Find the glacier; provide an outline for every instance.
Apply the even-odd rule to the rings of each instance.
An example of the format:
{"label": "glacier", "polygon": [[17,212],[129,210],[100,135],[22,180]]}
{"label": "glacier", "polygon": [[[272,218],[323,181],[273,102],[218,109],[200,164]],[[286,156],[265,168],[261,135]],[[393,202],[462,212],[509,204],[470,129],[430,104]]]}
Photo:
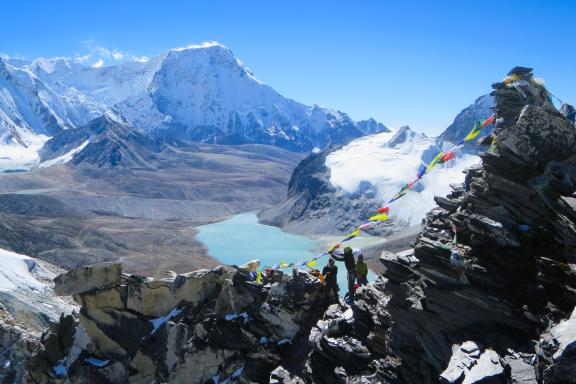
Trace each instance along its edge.
{"label": "glacier", "polygon": [[[438,151],[449,148],[452,143],[444,142],[438,146],[436,139],[413,131],[408,127],[403,127],[396,131],[377,134],[360,138],[329,154],[326,159],[326,165],[330,170],[330,183],[350,194],[355,194],[368,183],[376,188],[379,198],[384,202],[390,199],[404,186],[416,178],[417,172],[421,164],[427,164]],[[439,164],[427,175],[405,196],[391,205],[391,215],[408,225],[418,225],[428,211],[435,207],[434,196],[444,196],[450,192],[450,184],[462,183],[464,179],[464,169],[479,163],[480,159],[476,154],[468,152],[459,152],[456,158],[444,164]]]}

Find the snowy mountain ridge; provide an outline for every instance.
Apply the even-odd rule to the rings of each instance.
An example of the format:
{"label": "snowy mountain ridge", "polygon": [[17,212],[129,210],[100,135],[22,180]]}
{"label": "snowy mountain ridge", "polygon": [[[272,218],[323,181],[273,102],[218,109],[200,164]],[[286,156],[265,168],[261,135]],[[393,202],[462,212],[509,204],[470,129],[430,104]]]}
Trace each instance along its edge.
{"label": "snowy mountain ridge", "polygon": [[[71,58],[37,59],[32,61],[4,58],[0,58],[0,145],[18,147],[28,160],[34,161],[36,149],[23,150],[67,129],[75,129],[106,113],[120,115],[140,132],[150,137],[172,138],[222,144],[239,144],[254,143],[275,145],[299,152],[325,148],[330,144],[341,144],[364,134],[387,130],[385,126],[373,120],[355,122],[345,113],[314,105],[307,106],[282,96],[269,86],[258,80],[248,67],[235,57],[229,48],[219,43],[206,43],[170,50],[146,60],[134,59],[112,66],[92,66]],[[3,153],[10,149],[3,147]]]}
{"label": "snowy mountain ridge", "polygon": [[[413,131],[408,127],[403,127],[396,131],[377,134],[356,139],[340,149],[329,154],[326,159],[326,165],[330,170],[330,183],[350,194],[357,194],[368,185],[373,186],[377,192],[377,197],[383,201],[390,199],[406,184],[415,179],[419,167],[423,164],[427,164],[437,152],[450,146],[447,142],[442,149],[437,147],[435,139]],[[458,153],[457,158],[445,164],[436,166],[429,175],[425,176],[407,195],[391,207],[391,214],[406,224],[411,225],[418,224],[425,214],[435,206],[434,196],[445,196],[450,190],[450,184],[462,182],[464,177],[463,170],[480,162],[479,156],[468,153]]]}

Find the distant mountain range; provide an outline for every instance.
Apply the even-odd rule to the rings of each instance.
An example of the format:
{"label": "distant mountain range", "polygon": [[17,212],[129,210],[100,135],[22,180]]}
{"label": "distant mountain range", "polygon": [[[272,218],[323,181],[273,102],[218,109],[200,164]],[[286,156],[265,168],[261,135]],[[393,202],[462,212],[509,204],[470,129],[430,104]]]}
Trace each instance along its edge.
{"label": "distant mountain range", "polygon": [[95,68],[68,58],[38,59],[31,61],[0,58],[0,146],[15,146],[29,149],[31,153],[26,156],[19,152],[13,157],[23,157],[33,163],[36,151],[48,139],[68,130],[81,128],[93,120],[106,114],[113,119],[123,121],[138,133],[150,138],[172,138],[219,144],[269,144],[300,152],[324,149],[330,144],[342,144],[360,136],[388,130],[384,125],[373,120],[355,122],[347,114],[315,105],[307,106],[282,96],[269,86],[259,81],[245,65],[235,57],[230,49],[218,43],[207,43],[169,51],[145,61],[128,61],[118,65]]}

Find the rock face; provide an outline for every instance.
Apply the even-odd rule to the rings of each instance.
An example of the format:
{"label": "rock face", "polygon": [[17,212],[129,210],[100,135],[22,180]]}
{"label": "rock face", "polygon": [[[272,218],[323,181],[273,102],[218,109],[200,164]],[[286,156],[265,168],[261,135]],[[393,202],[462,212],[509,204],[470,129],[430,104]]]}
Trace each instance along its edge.
{"label": "rock face", "polygon": [[39,167],[45,167],[67,162],[77,165],[81,164],[90,164],[99,167],[120,167],[137,169],[142,168],[153,168],[154,160],[156,160],[156,152],[160,152],[160,143],[141,134],[132,126],[124,120],[112,114],[107,114],[95,119],[83,126],[75,129],[66,130],[56,135],[45,143],[40,153],[42,163]]}
{"label": "rock face", "polygon": [[59,275],[54,279],[55,285],[54,290],[57,295],[62,296],[68,296],[93,290],[100,287],[113,284],[120,281],[122,272],[121,264],[113,264],[108,266],[94,267],[82,267],[72,271]]}
{"label": "rock face", "polygon": [[222,267],[211,270],[202,270],[161,280],[155,280],[133,275],[122,275],[118,265],[103,267],[84,267],[57,277],[57,286],[60,293],[72,294],[81,307],[78,319],[64,318],[42,336],[43,345],[26,366],[27,377],[37,383],[69,382],[74,383],[145,383],[156,382],[179,383],[234,382],[267,382],[271,371],[279,365],[285,355],[292,353],[302,342],[306,343],[309,330],[321,315],[326,307],[320,281],[307,273],[295,271],[292,275],[275,274],[272,280],[264,276],[259,284],[255,282],[255,274],[243,269],[228,272]]}
{"label": "rock face", "polygon": [[380,383],[576,383],[576,367],[573,311],[576,304],[576,214],[569,202],[576,189],[576,128],[549,103],[545,88],[533,80],[530,69],[515,68],[506,82],[494,84],[495,113],[498,118],[491,149],[482,155],[483,165],[468,170],[463,186],[456,186],[449,196],[437,199],[439,206],[427,215],[424,228],[415,245],[413,256],[385,254],[380,258],[387,271],[373,285],[359,290],[355,307],[348,311],[329,311],[312,331],[310,338],[313,348],[301,377],[313,382]]}

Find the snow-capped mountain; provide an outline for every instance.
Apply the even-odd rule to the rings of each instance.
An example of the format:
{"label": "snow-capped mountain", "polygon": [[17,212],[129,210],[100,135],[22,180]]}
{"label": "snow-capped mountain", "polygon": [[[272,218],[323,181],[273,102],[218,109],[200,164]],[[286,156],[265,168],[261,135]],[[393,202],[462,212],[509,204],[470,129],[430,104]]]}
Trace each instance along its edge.
{"label": "snow-capped mountain", "polygon": [[156,143],[138,132],[125,121],[113,114],[106,114],[93,120],[84,126],[76,129],[66,130],[49,140],[40,151],[41,162],[39,166],[42,168],[69,162],[73,164],[87,163],[102,167],[115,167],[120,166],[128,168],[151,168],[149,162],[155,159],[154,151],[158,148]]}
{"label": "snow-capped mountain", "polygon": [[344,113],[317,106],[307,106],[282,96],[269,86],[259,81],[249,69],[235,57],[230,49],[218,43],[206,43],[201,45],[169,50],[162,54],[144,61],[131,60],[117,65],[95,68],[68,58],[25,60],[0,58],[0,143],[3,153],[15,153],[4,158],[4,163],[23,158],[34,163],[36,150],[50,137],[66,129],[75,129],[106,113],[123,117],[140,132],[150,137],[189,139],[202,142],[226,144],[258,143],[275,145],[298,151],[309,151],[315,148],[323,149],[331,143],[340,144],[365,134],[388,129],[373,119],[357,123]]}
{"label": "snow-capped mountain", "polygon": [[[493,98],[487,95],[477,99],[475,103],[463,110],[443,134],[436,138],[415,132],[406,126],[392,132],[383,132],[355,139],[346,145],[310,157],[302,162],[295,170],[290,184],[288,197],[284,202],[260,215],[262,221],[269,224],[280,226],[289,231],[308,233],[336,233],[348,230],[367,218],[381,204],[389,200],[405,185],[415,179],[420,166],[429,163],[439,151],[448,149],[465,137],[478,119],[486,118],[492,114]],[[476,149],[472,147],[458,153],[455,160],[437,166],[427,175],[405,196],[390,207],[393,220],[378,231],[392,232],[408,225],[418,225],[427,212],[435,206],[434,196],[444,196],[451,190],[449,185],[461,183],[464,178],[464,170],[481,162]],[[482,135],[489,133],[492,127],[486,127]]]}
{"label": "snow-capped mountain", "polygon": [[230,49],[219,44],[209,44],[198,48],[174,49],[165,54],[146,90],[131,97],[116,106],[118,111],[135,126],[152,136],[173,137],[191,139],[198,141],[227,144],[260,143],[277,145],[291,149],[311,150],[316,147],[323,148],[330,142],[342,143],[363,133],[345,113],[315,106],[309,107],[281,96],[275,90],[258,80],[250,70],[232,54]]}
{"label": "snow-capped mountain", "polygon": [[[427,164],[440,149],[436,144],[435,139],[413,131],[408,127],[402,127],[397,132],[383,133],[356,139],[341,149],[329,154],[326,159],[326,165],[330,171],[332,185],[341,189],[350,194],[359,193],[358,189],[367,184],[375,187],[379,200],[388,201],[406,184],[415,179],[419,167],[423,164]],[[479,158],[473,154],[459,153],[456,159],[436,167],[414,187],[412,191],[391,207],[391,214],[406,224],[411,225],[418,224],[428,211],[435,206],[434,196],[445,196],[450,190],[450,184],[462,182],[464,177],[463,170],[478,163]]]}

